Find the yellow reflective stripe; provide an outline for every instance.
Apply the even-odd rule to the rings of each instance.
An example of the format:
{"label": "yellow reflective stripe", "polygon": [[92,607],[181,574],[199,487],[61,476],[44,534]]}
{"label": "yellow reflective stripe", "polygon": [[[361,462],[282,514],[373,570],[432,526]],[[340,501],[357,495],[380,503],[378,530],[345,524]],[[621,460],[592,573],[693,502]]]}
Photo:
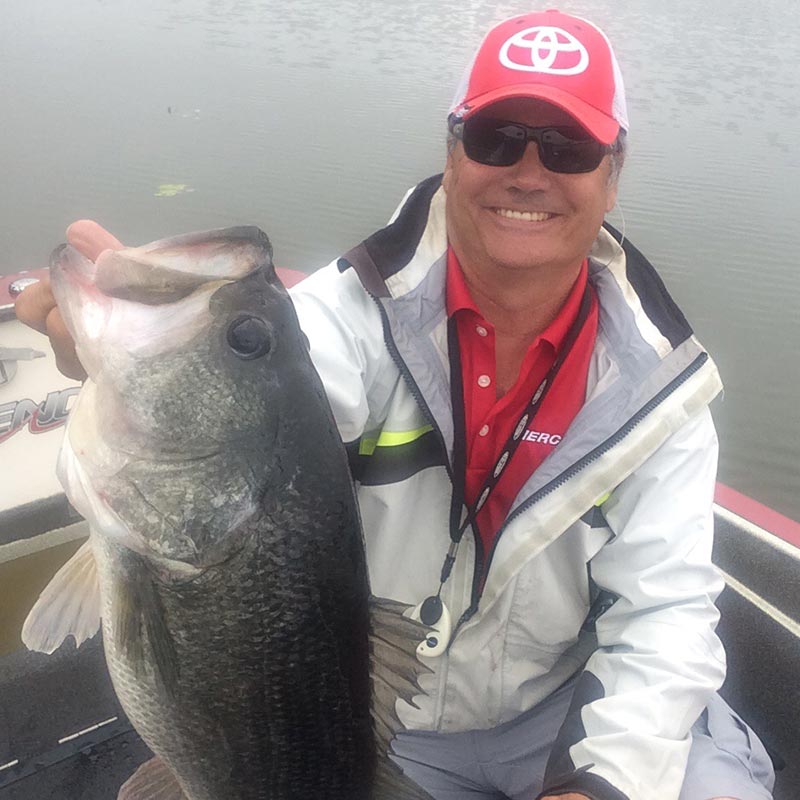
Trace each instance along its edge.
{"label": "yellow reflective stripe", "polygon": [[603,495],[596,501],[594,505],[598,507],[602,506],[611,496],[611,492],[608,492]]}
{"label": "yellow reflective stripe", "polygon": [[428,424],[417,429],[409,431],[398,432],[382,431],[377,441],[377,447],[389,447],[407,444],[420,438],[425,434],[433,430],[432,426]]}
{"label": "yellow reflective stripe", "polygon": [[377,445],[377,438],[362,438],[359,444],[359,455],[372,455]]}
{"label": "yellow reflective stripe", "polygon": [[428,424],[417,429],[408,431],[382,431],[377,438],[363,438],[359,445],[359,455],[372,455],[377,447],[393,447],[405,445],[417,440],[427,433],[433,430],[432,426]]}

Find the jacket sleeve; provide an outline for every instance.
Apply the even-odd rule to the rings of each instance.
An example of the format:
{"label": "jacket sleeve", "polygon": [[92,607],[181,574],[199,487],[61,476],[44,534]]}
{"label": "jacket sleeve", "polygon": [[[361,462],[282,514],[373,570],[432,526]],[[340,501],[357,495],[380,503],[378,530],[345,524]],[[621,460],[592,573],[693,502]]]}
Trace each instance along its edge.
{"label": "jacket sleeve", "polygon": [[671,436],[649,459],[615,490],[602,508],[613,537],[591,561],[592,580],[619,598],[596,622],[598,645],[577,682],[574,698],[550,756],[542,795],[579,792],[595,800],[677,800],[682,785],[691,741],[690,728],[725,677],[724,651],[714,631],[719,616],[714,601],[725,585],[711,562],[713,530],[713,499],[719,443],[707,408]]}
{"label": "jacket sleeve", "polygon": [[334,262],[311,275],[292,288],[290,292],[302,329],[308,338],[311,358],[321,378],[341,436],[345,443],[354,442],[361,437],[376,407],[388,393],[381,390],[386,381],[382,379],[388,357],[384,343],[382,324],[377,304],[364,289],[353,269],[341,273]]}

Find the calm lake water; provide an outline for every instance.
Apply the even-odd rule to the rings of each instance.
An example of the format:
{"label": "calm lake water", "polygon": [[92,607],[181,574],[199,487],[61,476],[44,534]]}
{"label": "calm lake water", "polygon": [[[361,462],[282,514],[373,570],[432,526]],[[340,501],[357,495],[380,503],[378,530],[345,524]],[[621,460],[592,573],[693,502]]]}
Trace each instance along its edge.
{"label": "calm lake water", "polygon": [[[407,187],[443,167],[445,114],[462,69],[487,26],[506,16],[530,10],[530,3],[463,0],[322,3],[302,0],[282,4],[247,0],[72,0],[12,0],[3,4],[0,32],[0,107],[3,111],[0,157],[0,274],[44,264],[70,220],[95,217],[127,242],[137,243],[184,231],[237,224],[258,224],[272,236],[278,264],[311,272],[383,225]],[[713,406],[721,437],[721,480],[800,520],[799,301],[795,261],[800,250],[800,71],[800,32],[790,0],[772,0],[757,11],[741,0],[598,2],[563,3],[562,7],[600,23],[615,44],[627,85],[632,143],[619,194],[626,235],[652,259],[721,369],[727,393]],[[616,209],[609,218],[620,228],[623,218]]]}

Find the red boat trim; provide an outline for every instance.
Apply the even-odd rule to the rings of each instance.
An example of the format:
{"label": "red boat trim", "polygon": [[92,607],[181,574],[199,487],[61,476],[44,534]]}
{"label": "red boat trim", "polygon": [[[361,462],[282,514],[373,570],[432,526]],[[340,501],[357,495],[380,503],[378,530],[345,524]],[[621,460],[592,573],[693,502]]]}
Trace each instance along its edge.
{"label": "red boat trim", "polygon": [[719,482],[716,485],[715,500],[717,504],[800,549],[800,523]]}
{"label": "red boat trim", "polygon": [[280,267],[276,267],[276,273],[286,288],[289,288],[307,277],[307,274],[296,270]]}
{"label": "red boat trim", "polygon": [[9,307],[13,306],[15,298],[10,291],[10,286],[14,281],[27,278],[40,279],[48,273],[48,268],[40,268],[32,270],[19,272],[4,276],[0,275],[0,308]]}

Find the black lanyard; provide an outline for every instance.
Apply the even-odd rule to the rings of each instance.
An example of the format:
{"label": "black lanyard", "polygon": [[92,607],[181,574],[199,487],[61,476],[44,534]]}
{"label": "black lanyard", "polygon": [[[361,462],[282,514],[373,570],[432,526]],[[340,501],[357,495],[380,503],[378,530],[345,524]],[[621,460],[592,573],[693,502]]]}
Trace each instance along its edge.
{"label": "black lanyard", "polygon": [[485,479],[475,503],[467,509],[467,515],[463,516],[466,463],[466,438],[462,375],[456,321],[452,316],[448,324],[448,342],[451,366],[451,390],[454,425],[454,490],[450,527],[451,543],[442,566],[439,589],[436,595],[428,598],[425,602],[432,600],[438,605],[443,584],[449,577],[461,539],[469,526],[476,522],[477,515],[487,502],[522,440],[522,436],[531,424],[542,405],[560,370],[570,353],[589,315],[592,299],[590,287],[587,281],[578,312],[567,333],[554,362],[534,393],[505,444],[499,457]]}

